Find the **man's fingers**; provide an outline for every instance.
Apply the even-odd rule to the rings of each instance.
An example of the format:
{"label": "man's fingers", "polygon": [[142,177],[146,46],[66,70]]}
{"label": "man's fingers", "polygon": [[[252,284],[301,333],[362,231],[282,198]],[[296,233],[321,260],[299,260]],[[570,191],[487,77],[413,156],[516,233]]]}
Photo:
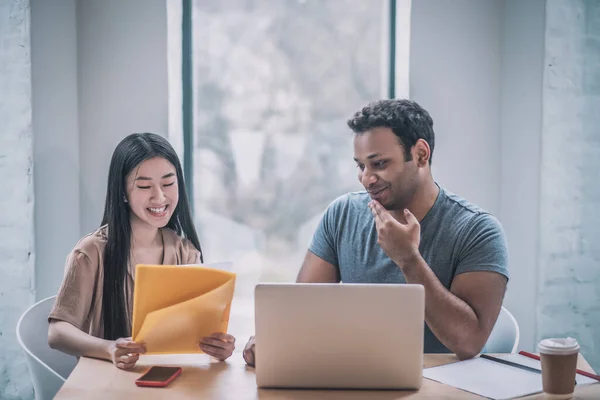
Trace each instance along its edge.
{"label": "man's fingers", "polygon": [[377,213],[373,205],[373,202],[369,202],[368,206],[371,212],[373,217],[376,218],[377,218]]}
{"label": "man's fingers", "polygon": [[254,345],[250,347],[245,349],[243,353],[243,358],[246,363],[251,366],[255,366],[255,362]]}
{"label": "man's fingers", "polygon": [[246,363],[251,366],[255,366],[255,337],[251,336],[245,346],[243,353],[243,358]]}
{"label": "man's fingers", "polygon": [[370,204],[369,202],[369,207],[375,222],[377,230],[379,228],[383,222],[380,216],[378,215],[377,210],[372,201]]}
{"label": "man's fingers", "polygon": [[407,224],[410,225],[419,224],[419,222],[417,219],[408,209],[404,209],[404,213]]}
{"label": "man's fingers", "polygon": [[243,358],[248,365],[253,366],[255,365],[255,342],[254,337],[251,337],[247,344],[246,345],[243,352]]}
{"label": "man's fingers", "polygon": [[380,222],[384,222],[390,219],[391,218],[393,218],[387,209],[384,208],[378,201],[374,200],[372,200],[369,205],[371,209],[373,215],[376,219],[376,222],[378,218]]}

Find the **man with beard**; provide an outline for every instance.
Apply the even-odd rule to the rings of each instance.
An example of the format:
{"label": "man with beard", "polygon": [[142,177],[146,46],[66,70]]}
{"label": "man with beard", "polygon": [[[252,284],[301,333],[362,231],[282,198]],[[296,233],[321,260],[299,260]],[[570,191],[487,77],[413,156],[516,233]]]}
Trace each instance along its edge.
{"label": "man with beard", "polygon": [[[413,101],[393,99],[374,102],[359,110],[347,123],[354,133],[354,157],[358,170],[358,178],[366,191],[347,193],[330,204],[314,234],[297,279],[301,283],[401,283],[422,284],[425,289],[425,322],[424,353],[455,353],[459,359],[468,359],[478,354],[485,344],[500,312],[508,279],[506,239],[501,225],[495,217],[437,184],[430,171],[435,140],[432,119],[427,111]],[[244,359],[252,366],[256,357],[253,336],[244,349]]]}

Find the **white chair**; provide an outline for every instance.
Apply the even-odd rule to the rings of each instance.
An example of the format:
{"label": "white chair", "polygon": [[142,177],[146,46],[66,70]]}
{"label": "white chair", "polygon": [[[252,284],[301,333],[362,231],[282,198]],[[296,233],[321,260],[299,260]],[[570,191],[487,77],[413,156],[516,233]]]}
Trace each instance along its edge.
{"label": "white chair", "polygon": [[514,317],[506,308],[502,307],[494,327],[481,353],[516,353],[520,337],[520,333],[518,323]]}
{"label": "white chair", "polygon": [[23,313],[17,324],[17,339],[25,354],[33,385],[36,400],[51,400],[56,394],[77,363],[77,358],[48,347],[48,316],[53,306],[55,295],[35,304]]}

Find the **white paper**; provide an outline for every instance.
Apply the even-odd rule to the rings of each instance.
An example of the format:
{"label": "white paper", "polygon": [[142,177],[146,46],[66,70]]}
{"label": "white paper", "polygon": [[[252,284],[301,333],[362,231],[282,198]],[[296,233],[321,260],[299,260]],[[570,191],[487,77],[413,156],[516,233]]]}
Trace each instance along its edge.
{"label": "white paper", "polygon": [[[538,369],[541,369],[541,362],[537,360],[518,354],[509,354],[496,357],[499,358],[516,363]],[[598,381],[592,378],[587,377],[583,375],[576,374],[576,379],[577,385],[584,385],[588,384],[597,383]]]}
{"label": "white paper", "polygon": [[[479,357],[470,360],[424,369],[423,376],[429,379],[467,391],[475,394],[497,400],[508,399],[542,392],[542,381],[541,374],[521,369]],[[510,354],[496,357],[535,368],[540,369],[540,361],[517,354]],[[582,385],[597,382],[593,379],[577,374],[577,384]]]}

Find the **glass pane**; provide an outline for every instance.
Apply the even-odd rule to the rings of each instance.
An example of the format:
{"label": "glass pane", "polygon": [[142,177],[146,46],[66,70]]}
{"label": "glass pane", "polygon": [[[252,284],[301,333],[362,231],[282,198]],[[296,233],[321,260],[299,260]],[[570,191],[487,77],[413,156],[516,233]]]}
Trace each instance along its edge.
{"label": "glass pane", "polygon": [[370,0],[275,1],[271,0],[195,0],[193,12],[194,84],[194,202],[197,226],[206,262],[234,261],[233,271],[237,273],[236,293],[231,316],[231,331],[242,343],[253,331],[253,288],[258,281],[294,282],[314,230],[327,205],[342,193],[361,189],[352,155],[352,136],[345,122],[363,104],[381,98],[384,67],[382,50],[386,17],[384,3]]}

